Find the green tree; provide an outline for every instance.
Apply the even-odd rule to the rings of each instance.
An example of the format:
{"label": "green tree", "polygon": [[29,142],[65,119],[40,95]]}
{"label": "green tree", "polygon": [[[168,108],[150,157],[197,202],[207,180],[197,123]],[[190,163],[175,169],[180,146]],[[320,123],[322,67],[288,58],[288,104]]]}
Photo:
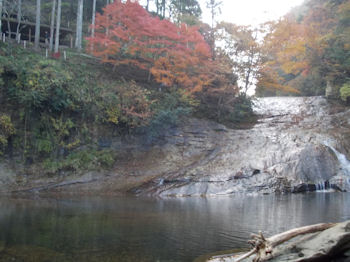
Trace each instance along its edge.
{"label": "green tree", "polygon": [[218,15],[221,14],[222,1],[214,0],[207,0],[206,5],[206,7],[210,10],[211,18],[211,29],[209,41],[209,44],[214,55],[214,59],[215,57],[215,26],[216,20]]}
{"label": "green tree", "polygon": [[15,129],[11,120],[10,116],[6,115],[7,114],[4,114],[0,115],[0,155],[2,155],[8,144],[8,138],[15,133]]}
{"label": "green tree", "polygon": [[192,25],[197,24],[200,17],[202,13],[202,11],[199,4],[197,0],[171,0],[170,7],[171,5],[171,15],[173,20],[178,24],[183,22],[189,25]]}

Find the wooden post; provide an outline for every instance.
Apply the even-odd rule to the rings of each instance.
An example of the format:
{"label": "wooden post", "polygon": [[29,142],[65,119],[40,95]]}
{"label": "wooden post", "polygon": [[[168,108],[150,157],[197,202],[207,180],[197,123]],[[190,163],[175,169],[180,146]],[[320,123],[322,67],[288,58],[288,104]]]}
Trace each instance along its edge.
{"label": "wooden post", "polygon": [[24,45],[24,49],[26,49],[26,40],[24,40],[23,45]]}
{"label": "wooden post", "polygon": [[48,58],[48,49],[46,47],[45,53],[45,57]]}
{"label": "wooden post", "polygon": [[64,60],[66,61],[67,58],[66,51],[65,49],[63,55],[64,53]]}

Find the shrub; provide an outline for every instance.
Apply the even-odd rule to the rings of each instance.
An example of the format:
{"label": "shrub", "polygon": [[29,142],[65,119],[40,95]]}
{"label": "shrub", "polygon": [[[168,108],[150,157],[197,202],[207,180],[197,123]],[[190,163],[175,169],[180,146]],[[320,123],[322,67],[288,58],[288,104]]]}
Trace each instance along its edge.
{"label": "shrub", "polygon": [[350,99],[350,82],[346,83],[340,88],[340,96],[342,100],[346,102],[347,101]]}
{"label": "shrub", "polygon": [[116,153],[114,151],[107,149],[102,150],[90,149],[85,149],[85,150],[73,152],[68,155],[64,160],[58,161],[50,159],[46,159],[43,165],[49,174],[56,174],[62,171],[67,171],[77,173],[88,171],[104,169],[108,169],[112,168],[115,162],[116,157]]}
{"label": "shrub", "polygon": [[8,138],[15,133],[15,129],[12,123],[11,119],[8,115],[4,114],[5,115],[0,115],[0,155],[2,155],[4,150],[7,146],[8,142]]}

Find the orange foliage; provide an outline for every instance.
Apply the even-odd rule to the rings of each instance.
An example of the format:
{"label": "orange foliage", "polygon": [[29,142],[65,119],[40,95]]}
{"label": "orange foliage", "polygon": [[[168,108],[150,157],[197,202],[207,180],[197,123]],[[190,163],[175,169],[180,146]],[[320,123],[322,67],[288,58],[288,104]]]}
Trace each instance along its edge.
{"label": "orange foliage", "polygon": [[96,16],[95,37],[87,38],[89,42],[87,49],[94,55],[101,58],[104,63],[109,63],[117,66],[123,64],[127,64],[136,66],[142,69],[150,70],[156,81],[167,86],[176,85],[183,87],[193,92],[199,90],[211,81],[207,76],[207,68],[210,67],[211,59],[210,49],[196,27],[190,27],[184,24],[177,26],[167,20],[161,20],[157,17],[153,17],[142,7],[137,2],[128,0],[124,4],[121,0],[117,0],[103,9],[104,13]]}
{"label": "orange foliage", "polygon": [[141,126],[147,124],[152,115],[151,106],[154,101],[150,101],[148,98],[149,93],[144,89],[138,86],[135,82],[130,82],[119,86],[117,91],[120,99],[119,103],[117,106],[122,113],[120,117],[120,120],[128,124],[129,126],[134,127]]}
{"label": "orange foliage", "polygon": [[[341,34],[335,30],[347,10],[350,10],[350,1],[336,3],[336,1],[324,1],[310,0],[304,4],[305,12],[302,17],[291,13],[276,23],[271,23],[271,32],[266,36],[264,44],[266,60],[260,71],[260,76],[258,86],[268,89],[280,89],[288,82],[292,83],[295,78],[305,79],[310,75],[317,71],[320,77],[330,79],[340,79],[347,73],[344,64],[340,65],[335,61],[343,58],[338,55],[343,52],[346,55],[346,45],[342,46],[337,46],[338,41],[346,42],[350,38],[342,39],[343,36],[350,35],[348,26],[341,30],[345,31]],[[333,44],[337,51],[331,50]],[[332,56],[328,54],[334,52]],[[297,82],[293,83],[298,85]]]}
{"label": "orange foliage", "polygon": [[283,78],[278,75],[277,71],[270,67],[265,65],[260,71],[260,73],[258,79],[258,85],[261,86],[265,87],[266,89],[275,90],[279,90],[286,93],[292,93],[296,94],[300,93],[300,91],[284,83]]}
{"label": "orange foliage", "polygon": [[[309,74],[311,66],[313,62],[312,58],[316,56],[322,56],[323,48],[320,42],[320,35],[319,30],[315,30],[316,24],[310,24],[297,22],[293,16],[287,16],[271,26],[271,33],[266,36],[264,46],[268,59],[262,66],[260,70],[260,75],[258,81],[258,86],[262,86],[268,89],[274,89],[292,93],[298,93],[298,90],[286,84],[287,81],[279,75],[292,75],[296,76],[301,75],[305,76]],[[278,74],[278,68],[280,71]]]}

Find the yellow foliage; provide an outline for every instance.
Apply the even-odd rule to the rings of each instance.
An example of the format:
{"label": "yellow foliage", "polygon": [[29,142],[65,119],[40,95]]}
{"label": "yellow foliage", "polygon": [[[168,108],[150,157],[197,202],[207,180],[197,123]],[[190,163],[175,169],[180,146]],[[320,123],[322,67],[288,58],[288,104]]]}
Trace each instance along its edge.
{"label": "yellow foliage", "polygon": [[80,139],[78,139],[66,145],[64,145],[65,148],[70,150],[79,146],[80,142],[81,142]]}
{"label": "yellow foliage", "polygon": [[15,133],[15,129],[12,123],[11,118],[7,115],[1,115],[0,118],[0,133],[4,135],[9,136]]}
{"label": "yellow foliage", "polygon": [[11,118],[7,115],[1,115],[0,118],[0,155],[2,155],[2,153],[3,149],[7,146],[8,142],[8,138],[12,135],[15,134],[15,129],[12,123]]}
{"label": "yellow foliage", "polygon": [[278,90],[287,93],[292,93],[296,94],[300,93],[300,91],[290,86],[280,83],[284,80],[278,75],[277,71],[270,67],[265,67],[261,69],[260,74],[258,81],[257,86],[261,87],[265,89],[274,90]]}
{"label": "yellow foliage", "polygon": [[119,108],[117,107],[110,107],[106,109],[106,114],[107,116],[105,120],[107,122],[114,123],[112,124],[117,124],[119,123],[119,119],[121,114]]}

